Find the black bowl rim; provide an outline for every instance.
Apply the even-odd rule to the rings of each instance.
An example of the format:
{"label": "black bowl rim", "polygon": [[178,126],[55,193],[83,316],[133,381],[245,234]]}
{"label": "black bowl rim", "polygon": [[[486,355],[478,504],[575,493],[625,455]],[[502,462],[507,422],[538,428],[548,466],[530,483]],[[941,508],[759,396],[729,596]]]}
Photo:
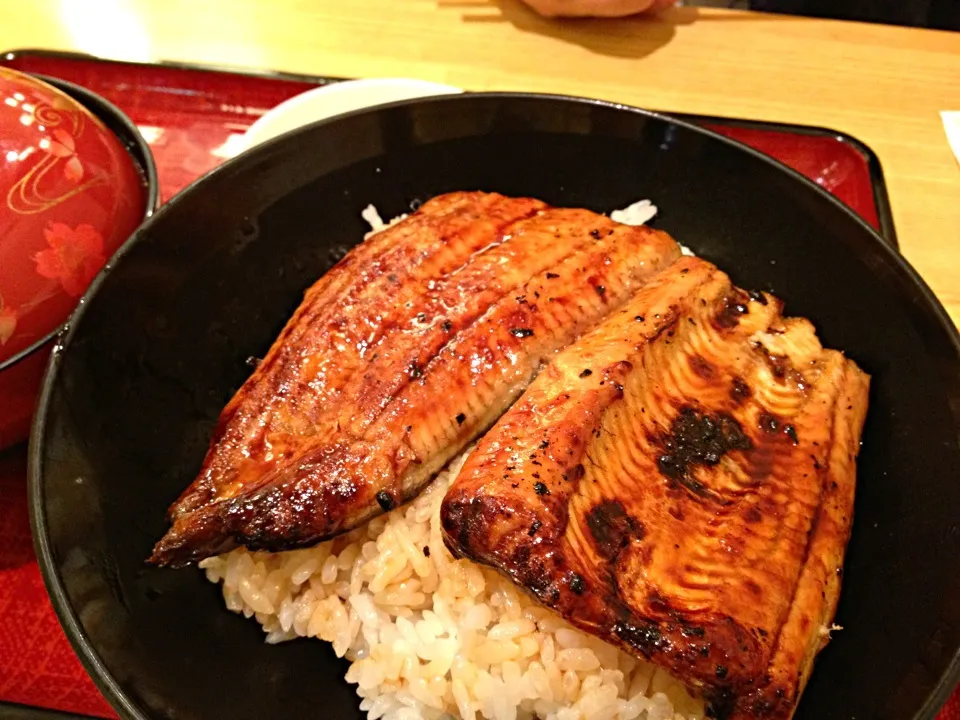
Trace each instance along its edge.
{"label": "black bowl rim", "polygon": [[[417,98],[356,110],[294,128],[230,159],[197,179],[165,204],[122,245],[106,265],[113,266],[157,224],[186,197],[199,191],[214,178],[269,152],[274,147],[321,126],[368,114],[431,103],[475,102],[479,100],[502,101],[532,101],[605,108],[638,115],[683,128],[739,150],[783,172],[814,191],[857,224],[871,236],[880,254],[906,276],[904,282],[914,286],[923,302],[922,310],[944,330],[955,357],[960,359],[960,332],[935,294],[909,262],[862,218],[840,200],[792,168],[744,144],[694,124],[668,115],[614,102],[567,95],[524,92],[484,92]],[[44,443],[48,408],[61,361],[61,351],[69,346],[78,325],[107,275],[101,271],[93,280],[61,334],[49,360],[32,426],[28,455],[28,505],[35,550],[44,583],[60,623],[84,667],[109,702],[123,717],[132,720],[154,720],[130,699],[95,651],[68,598],[55,565],[47,532],[42,475],[42,447]],[[929,720],[934,717],[960,681],[960,648],[957,648],[949,665],[924,703],[914,714],[912,720]]]}
{"label": "black bowl rim", "polygon": [[[61,79],[37,73],[24,73],[55,87],[79,102],[116,134],[142,176],[147,189],[145,207],[141,223],[150,218],[159,206],[159,184],[155,159],[149,146],[137,127],[129,117],[115,105],[99,95],[83,87]],[[70,323],[69,316],[67,320],[44,336],[19,352],[0,362],[0,372],[2,372],[50,343]],[[129,242],[128,237],[120,247]]]}

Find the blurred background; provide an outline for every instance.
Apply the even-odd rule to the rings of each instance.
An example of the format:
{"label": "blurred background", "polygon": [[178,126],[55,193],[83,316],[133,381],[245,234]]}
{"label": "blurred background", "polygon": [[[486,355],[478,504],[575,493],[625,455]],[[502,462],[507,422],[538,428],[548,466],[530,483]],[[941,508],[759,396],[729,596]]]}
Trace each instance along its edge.
{"label": "blurred background", "polygon": [[719,7],[842,19],[941,29],[960,30],[960,0],[685,0],[684,5]]}

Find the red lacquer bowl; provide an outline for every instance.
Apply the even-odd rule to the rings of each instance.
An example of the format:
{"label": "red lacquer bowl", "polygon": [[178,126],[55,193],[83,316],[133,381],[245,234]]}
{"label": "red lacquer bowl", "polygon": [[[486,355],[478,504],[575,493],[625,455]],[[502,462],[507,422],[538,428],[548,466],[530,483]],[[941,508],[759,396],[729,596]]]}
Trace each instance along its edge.
{"label": "red lacquer bowl", "polygon": [[26,437],[46,359],[54,337],[98,271],[156,205],[157,189],[152,157],[135,127],[121,112],[98,96],[65,82],[40,78],[0,68],[0,449]]}

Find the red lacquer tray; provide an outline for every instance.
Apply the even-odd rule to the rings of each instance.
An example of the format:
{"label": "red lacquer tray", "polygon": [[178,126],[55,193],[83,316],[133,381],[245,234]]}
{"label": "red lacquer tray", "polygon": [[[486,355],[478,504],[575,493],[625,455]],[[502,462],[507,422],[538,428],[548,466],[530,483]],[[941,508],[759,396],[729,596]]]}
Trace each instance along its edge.
{"label": "red lacquer tray", "polygon": [[[106,61],[88,56],[38,51],[16,51],[0,56],[0,65],[64,79],[95,91],[121,108],[135,121],[156,156],[162,201],[236,153],[238,139],[260,115],[289,97],[337,79],[279,74],[259,74],[166,64],[137,64]],[[25,447],[17,447],[0,454],[0,716],[35,720],[82,716],[117,717],[82,668],[62,631],[48,601],[33,552],[27,511]],[[784,162],[829,190],[872,224],[894,246],[896,239],[880,165],[872,151],[857,140],[829,130],[716,118],[683,116],[747,144]],[[938,720],[960,720],[960,703],[955,695]]]}

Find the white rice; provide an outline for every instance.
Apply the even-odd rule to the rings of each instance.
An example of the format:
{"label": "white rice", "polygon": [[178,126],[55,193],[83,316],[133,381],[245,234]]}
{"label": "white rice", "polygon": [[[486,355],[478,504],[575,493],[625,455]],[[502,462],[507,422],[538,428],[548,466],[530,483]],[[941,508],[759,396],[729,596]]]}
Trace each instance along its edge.
{"label": "white rice", "polygon": [[653,205],[650,200],[644,199],[636,202],[622,209],[612,211],[609,216],[613,221],[628,225],[639,226],[647,223],[657,215],[658,211],[657,207]]}
{"label": "white rice", "polygon": [[408,217],[406,213],[393,218],[388,223],[382,219],[378,210],[373,204],[368,204],[361,212],[361,217],[370,227],[370,231],[364,235],[364,240],[376,234]]}
{"label": "white rice", "polygon": [[277,643],[300,636],[315,637],[331,643],[336,654],[352,661],[345,679],[354,684],[370,719],[407,720],[450,718],[501,720],[683,720],[704,717],[704,706],[664,671],[576,629],[495,571],[467,560],[455,560],[442,542],[439,515],[441,500],[465,459],[466,453],[450,464],[416,500],[346,535],[313,548],[274,554],[241,549],[201,562],[209,580],[222,583],[227,608],[255,619],[264,627],[267,643]]}
{"label": "white rice", "polygon": [[[650,200],[644,199],[636,202],[622,209],[615,210],[610,213],[610,218],[614,221],[622,224],[636,226],[644,225],[652,219],[658,214],[658,209]],[[683,255],[688,256],[695,256],[695,254],[690,248],[678,243]]]}
{"label": "white rice", "polygon": [[[576,629],[495,570],[451,555],[442,541],[439,518],[442,499],[470,451],[452,461],[414,502],[393,511],[344,536],[309,549],[279,553],[251,552],[242,548],[199,563],[210,581],[221,584],[227,607],[262,624],[268,644],[312,636],[333,644],[334,653],[351,661],[345,680],[355,684],[368,720],[435,720],[460,717],[464,720],[701,720],[705,706],[667,672]],[[646,199],[611,214],[611,220],[640,226],[656,215],[657,209]],[[368,205],[361,214],[374,235],[406,216],[384,222],[374,205]]]}

